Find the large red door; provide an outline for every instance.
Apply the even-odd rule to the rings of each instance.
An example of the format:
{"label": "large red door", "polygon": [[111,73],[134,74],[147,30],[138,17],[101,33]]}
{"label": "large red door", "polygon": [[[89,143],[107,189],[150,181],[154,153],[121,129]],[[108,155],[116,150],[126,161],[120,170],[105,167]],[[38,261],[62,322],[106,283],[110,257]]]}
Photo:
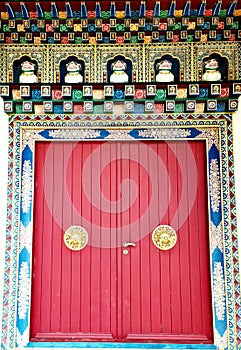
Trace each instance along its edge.
{"label": "large red door", "polygon": [[[59,340],[132,341],[213,342],[210,285],[207,209],[206,157],[205,143],[200,141],[182,142],[149,142],[53,142],[36,142],[33,256],[31,323],[31,339],[40,341]],[[177,231],[177,244],[168,251],[158,249],[152,242],[152,229],[161,224],[168,224]],[[80,251],[70,251],[63,242],[64,231],[71,225],[80,225],[87,230],[89,237],[88,245]]]}

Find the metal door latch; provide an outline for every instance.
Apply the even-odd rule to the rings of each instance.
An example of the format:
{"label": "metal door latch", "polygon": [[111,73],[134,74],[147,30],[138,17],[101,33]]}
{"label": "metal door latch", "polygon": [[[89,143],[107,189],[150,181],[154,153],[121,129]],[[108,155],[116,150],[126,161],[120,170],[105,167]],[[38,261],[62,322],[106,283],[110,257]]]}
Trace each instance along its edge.
{"label": "metal door latch", "polygon": [[126,247],[124,248],[131,246],[135,247],[137,245],[133,242],[123,242],[123,247]]}

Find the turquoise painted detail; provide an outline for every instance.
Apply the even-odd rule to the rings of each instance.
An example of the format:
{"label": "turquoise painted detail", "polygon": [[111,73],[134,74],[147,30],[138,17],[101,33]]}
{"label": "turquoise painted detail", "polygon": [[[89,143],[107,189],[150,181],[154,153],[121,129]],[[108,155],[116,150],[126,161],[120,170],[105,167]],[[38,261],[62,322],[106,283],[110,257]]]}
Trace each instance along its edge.
{"label": "turquoise painted detail", "polygon": [[195,350],[193,349],[206,350],[217,350],[217,346],[210,344],[181,344],[168,344],[146,343],[120,343],[116,342],[114,343],[92,342],[60,342],[56,343],[48,342],[42,343],[36,342],[30,342],[26,347],[35,348],[70,348],[74,349],[81,348],[86,348],[99,349],[103,348],[108,349],[115,349],[119,348],[128,349],[177,349],[181,350],[186,349]]}

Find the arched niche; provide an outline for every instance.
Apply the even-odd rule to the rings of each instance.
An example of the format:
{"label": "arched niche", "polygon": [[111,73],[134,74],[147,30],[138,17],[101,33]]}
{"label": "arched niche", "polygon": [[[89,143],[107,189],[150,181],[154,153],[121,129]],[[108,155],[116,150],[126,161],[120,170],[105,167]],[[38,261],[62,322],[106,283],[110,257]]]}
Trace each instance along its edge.
{"label": "arched niche", "polygon": [[128,76],[128,83],[131,83],[132,81],[132,71],[133,67],[132,62],[131,60],[126,58],[125,56],[121,55],[117,55],[113,58],[108,60],[107,63],[107,81],[110,82],[110,77],[112,73],[112,67],[113,63],[114,63],[119,60],[124,62],[126,64],[126,68],[125,72]]}
{"label": "arched niche", "polygon": [[171,67],[171,72],[174,76],[174,82],[179,82],[180,80],[180,63],[178,59],[179,58],[174,58],[173,56],[168,54],[164,54],[159,58],[156,59],[154,64],[155,70],[155,80],[156,82],[156,78],[159,71],[158,67],[157,69],[159,63],[166,60],[170,62],[171,62],[172,66]]}
{"label": "arched niche", "polygon": [[85,64],[84,60],[80,59],[77,57],[73,55],[69,56],[66,59],[62,60],[61,60],[59,68],[60,79],[60,83],[65,83],[65,77],[67,73],[67,69],[66,65],[72,61],[77,63],[81,65],[82,69],[81,68],[80,74],[81,74],[83,78],[83,82],[85,82]]}
{"label": "arched niche", "polygon": [[228,59],[225,57],[224,57],[217,53],[213,53],[207,57],[204,57],[203,62],[203,71],[202,76],[204,75],[205,71],[205,66],[206,62],[213,59],[217,61],[218,63],[218,71],[220,72],[221,76],[221,81],[227,81],[228,79]]}
{"label": "arched niche", "polygon": [[[31,62],[33,65],[34,63],[34,70],[33,74],[37,77],[37,83],[38,81],[38,65],[37,61],[30,58],[29,56],[25,55],[18,59],[13,61],[13,82],[15,83],[19,83],[20,76],[22,72],[22,70],[21,65],[26,61]],[[31,83],[31,81],[26,81],[26,83]]]}

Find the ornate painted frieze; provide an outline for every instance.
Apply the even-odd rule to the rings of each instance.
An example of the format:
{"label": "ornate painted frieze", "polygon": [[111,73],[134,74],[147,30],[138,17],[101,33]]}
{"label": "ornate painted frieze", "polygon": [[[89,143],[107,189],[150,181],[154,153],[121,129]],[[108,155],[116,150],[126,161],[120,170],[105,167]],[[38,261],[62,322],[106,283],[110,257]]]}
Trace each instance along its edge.
{"label": "ornate painted frieze", "polygon": [[101,133],[99,132],[101,131],[97,131],[89,129],[84,130],[78,129],[60,129],[58,130],[53,130],[49,131],[49,137],[53,138],[54,139],[66,139],[70,140],[89,139],[99,138]]}
{"label": "ornate painted frieze", "polygon": [[79,43],[103,44],[128,42],[135,43],[191,42],[196,41],[235,41],[241,38],[239,22],[241,13],[236,0],[232,0],[228,6],[219,2],[212,4],[213,6],[206,8],[206,2],[202,1],[195,9],[187,0],[185,5],[180,7],[181,3],[172,2],[161,5],[158,1],[148,4],[140,2],[140,6],[134,4],[113,2],[108,6],[101,4],[97,1],[82,2],[80,6],[76,6],[74,1],[70,1],[61,6],[57,3],[49,3],[44,6],[38,2],[32,2],[31,8],[26,1],[18,6],[18,2],[1,3],[0,7],[2,24],[0,30],[0,40],[7,43],[29,43],[33,42],[36,44],[47,43],[51,45],[60,43],[64,44]]}
{"label": "ornate painted frieze", "polygon": [[[95,46],[86,44],[86,45],[76,45],[55,45],[49,48],[49,55],[51,68],[49,76],[47,82],[60,82],[62,83],[67,82],[65,78],[67,71],[66,65],[71,62],[77,62],[81,65],[81,69],[80,73],[83,79],[82,81],[91,83],[96,82],[96,72],[95,59],[96,55],[95,53],[96,49]],[[74,82],[70,80],[69,83]]]}
{"label": "ornate painted frieze", "polygon": [[[26,103],[47,97],[51,100],[58,100],[67,97],[76,97],[72,100],[87,98],[95,99],[95,95],[85,95],[82,84],[107,83],[135,84],[133,88],[133,93],[128,95],[128,89],[124,89],[107,96],[109,98],[122,99],[126,96],[140,98],[139,94],[134,91],[142,88],[135,85],[144,82],[151,84],[171,84],[165,87],[165,97],[176,99],[187,99],[186,110],[190,112],[196,110],[195,100],[201,98],[208,99],[206,109],[211,112],[220,111],[221,108],[233,110],[237,109],[237,98],[241,93],[241,70],[240,66],[241,48],[240,42],[214,42],[191,42],[183,43],[177,42],[155,43],[150,44],[146,43],[133,44],[129,43],[91,45],[91,44],[54,45],[20,44],[1,44],[2,53],[0,70],[1,76],[1,83],[30,84],[17,89],[17,86],[13,87],[13,91],[9,91],[9,86],[0,86],[0,95],[9,101],[9,96],[16,100],[24,99],[23,112],[32,112],[32,108]],[[70,87],[81,92],[81,97],[77,91],[66,93],[67,88],[59,91],[57,87],[46,86],[33,92],[30,86],[42,83],[58,84],[71,84]],[[218,98],[227,98],[231,99],[228,105],[220,107],[213,102]],[[154,94],[147,90],[142,98],[151,97],[160,99],[161,92],[156,90]],[[183,82],[189,86],[185,93],[183,86],[177,85]],[[14,112],[9,108],[6,112]],[[205,85],[200,87],[197,82]],[[190,81],[196,83],[190,85]],[[82,85],[76,87],[77,83]]]}
{"label": "ornate painted frieze", "polygon": [[145,52],[145,73],[144,71],[146,81],[155,81],[155,79],[157,68],[157,64],[163,60],[172,61],[172,69],[175,74],[175,81],[191,81],[191,70],[187,67],[191,67],[192,47],[190,43],[162,43],[161,45],[157,44],[152,44],[146,45]]}
{"label": "ornate painted frieze", "polygon": [[124,44],[114,45],[108,44],[110,45],[98,45],[96,54],[97,62],[97,71],[96,82],[110,82],[111,69],[111,65],[117,60],[125,60],[128,65],[127,69],[129,69],[129,82],[143,82],[144,72],[144,64],[142,50],[142,46],[138,44]]}
{"label": "ornate painted frieze", "polygon": [[36,64],[36,70],[37,82],[41,83],[42,82],[48,81],[49,71],[45,68],[49,66],[48,55],[48,51],[47,46],[43,45],[27,45],[23,44],[15,45],[9,45],[1,45],[2,57],[3,62],[0,66],[0,77],[2,83],[12,82],[19,83],[20,70],[18,68],[25,60],[30,60]]}
{"label": "ornate painted frieze", "polygon": [[164,139],[175,138],[173,139],[180,138],[185,138],[191,135],[191,131],[186,129],[176,128],[178,129],[166,129],[162,128],[164,129],[151,129],[147,130],[139,131],[139,136],[144,138],[151,139],[160,139],[160,138]]}
{"label": "ornate painted frieze", "polygon": [[30,205],[32,197],[32,180],[33,174],[32,169],[32,165],[30,161],[31,160],[25,160],[23,164],[22,186],[21,196],[22,200],[22,207],[23,213],[28,213],[28,212],[30,209]]}
{"label": "ornate painted frieze", "polygon": [[221,192],[220,173],[217,159],[212,159],[210,165],[210,170],[209,168],[210,174],[210,191],[211,207],[213,211],[214,212],[218,212],[220,207],[221,201]]}
{"label": "ornate painted frieze", "polygon": [[198,81],[203,80],[203,76],[204,68],[203,66],[204,62],[211,58],[218,59],[220,63],[220,67],[222,64],[222,75],[221,80],[240,80],[241,78],[240,63],[239,65],[241,54],[241,47],[239,42],[208,42],[202,43],[193,44],[193,80]]}

